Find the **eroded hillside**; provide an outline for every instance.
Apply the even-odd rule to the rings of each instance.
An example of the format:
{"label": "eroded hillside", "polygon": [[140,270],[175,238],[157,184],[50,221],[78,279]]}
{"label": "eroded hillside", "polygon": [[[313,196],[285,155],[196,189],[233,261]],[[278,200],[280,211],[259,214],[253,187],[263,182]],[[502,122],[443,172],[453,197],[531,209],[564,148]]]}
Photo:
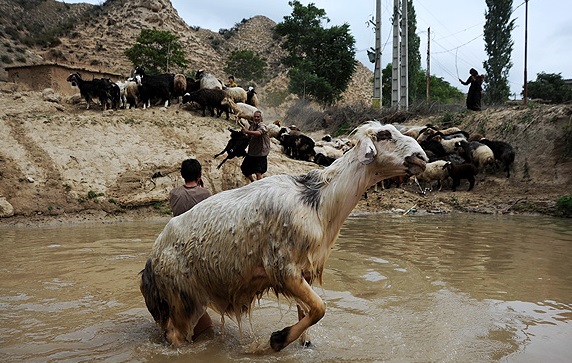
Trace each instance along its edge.
{"label": "eroded hillside", "polygon": [[[233,121],[201,116],[196,110],[174,105],[168,108],[158,108],[109,111],[85,110],[85,104],[69,103],[73,99],[32,92],[13,93],[4,91],[0,95],[3,107],[0,111],[0,204],[3,215],[10,215],[9,208],[17,216],[52,216],[63,219],[76,213],[96,213],[101,216],[120,216],[137,211],[150,210],[155,213],[169,213],[165,203],[169,189],[181,182],[178,171],[181,160],[194,156],[203,163],[205,184],[215,193],[247,183],[240,173],[240,160],[234,159],[227,161],[220,170],[216,168],[221,159],[213,159],[213,155],[223,149],[229,136],[227,127],[237,127]],[[508,141],[516,148],[517,156],[511,178],[507,179],[502,172],[479,175],[474,191],[466,192],[463,186],[455,194],[447,188],[422,195],[415,183],[370,194],[361,201],[356,210],[375,212],[415,207],[432,213],[441,213],[456,210],[485,213],[537,212],[552,213],[559,197],[572,194],[572,163],[570,149],[570,129],[572,106],[543,106],[535,109],[521,108],[498,110],[490,109],[480,113],[459,113],[457,122],[460,128]],[[269,175],[282,173],[299,174],[317,168],[315,164],[288,159],[276,142],[269,157]],[[421,125],[439,120],[434,117],[411,119],[410,123]]]}

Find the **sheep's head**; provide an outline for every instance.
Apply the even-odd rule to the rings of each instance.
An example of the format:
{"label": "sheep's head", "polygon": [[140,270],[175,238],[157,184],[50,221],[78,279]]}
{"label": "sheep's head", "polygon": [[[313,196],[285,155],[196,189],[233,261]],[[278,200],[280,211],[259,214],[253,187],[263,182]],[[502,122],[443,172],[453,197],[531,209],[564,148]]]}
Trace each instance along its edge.
{"label": "sheep's head", "polygon": [[78,74],[80,73],[72,73],[67,77],[66,81],[71,83],[72,86],[77,87],[81,78],[82,77]]}
{"label": "sheep's head", "polygon": [[402,175],[413,175],[418,174],[425,170],[426,163],[428,159],[425,153],[415,139],[402,134],[392,125],[381,125],[379,122],[371,121],[356,129],[358,161],[364,165],[372,165],[376,170],[376,174],[385,178]]}

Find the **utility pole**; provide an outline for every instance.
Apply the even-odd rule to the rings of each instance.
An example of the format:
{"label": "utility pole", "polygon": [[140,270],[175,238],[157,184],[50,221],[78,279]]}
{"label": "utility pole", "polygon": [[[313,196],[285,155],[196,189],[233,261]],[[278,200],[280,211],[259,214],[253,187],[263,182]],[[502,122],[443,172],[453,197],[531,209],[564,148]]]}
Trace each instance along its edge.
{"label": "utility pole", "polygon": [[399,102],[400,109],[408,110],[409,106],[409,89],[408,58],[408,10],[407,6],[408,2],[407,0],[402,0],[401,22],[401,75],[401,79],[400,104]]}
{"label": "utility pole", "polygon": [[400,81],[401,83],[400,50],[400,27],[399,0],[394,0],[393,25],[393,42],[392,65],[392,107],[398,107],[401,99],[401,93],[400,95],[401,87]]}
{"label": "utility pole", "polygon": [[528,0],[525,0],[525,29],[524,50],[524,84],[523,97],[524,105],[527,105],[528,97],[527,76],[527,35],[528,13]]}
{"label": "utility pole", "polygon": [[374,87],[373,94],[372,105],[374,109],[381,109],[382,105],[381,63],[381,0],[376,0],[376,15],[375,24],[376,40],[374,52],[373,56],[368,50],[368,55],[371,61],[375,62],[374,75]]}
{"label": "utility pole", "polygon": [[427,62],[426,81],[426,99],[428,103],[430,100],[430,28],[429,26],[427,33],[428,33],[427,48]]}

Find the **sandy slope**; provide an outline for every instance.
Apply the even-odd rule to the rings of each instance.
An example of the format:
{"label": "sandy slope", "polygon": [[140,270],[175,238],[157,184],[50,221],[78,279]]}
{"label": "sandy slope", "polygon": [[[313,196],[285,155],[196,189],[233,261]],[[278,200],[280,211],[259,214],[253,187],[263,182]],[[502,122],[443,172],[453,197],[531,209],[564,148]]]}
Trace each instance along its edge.
{"label": "sandy slope", "polygon": [[[56,94],[28,92],[5,92],[0,93],[0,114],[0,211],[9,216],[11,206],[15,217],[0,219],[0,223],[34,223],[51,220],[63,223],[82,220],[113,220],[168,215],[169,211],[165,203],[168,191],[181,182],[178,172],[179,162],[188,157],[195,157],[203,163],[205,184],[215,193],[244,185],[246,181],[240,174],[240,159],[229,160],[220,170],[216,168],[222,157],[215,160],[212,156],[224,148],[229,135],[227,128],[236,126],[233,121],[200,116],[198,112],[176,105],[166,108],[122,110],[115,111],[85,110],[85,103],[72,104],[70,99],[63,99]],[[552,213],[556,199],[572,193],[570,160],[557,155],[558,142],[549,145],[547,140],[556,135],[545,130],[549,124],[541,120],[536,124],[516,126],[513,136],[526,127],[522,141],[510,140],[517,149],[517,160],[513,177],[507,179],[501,173],[480,175],[473,192],[465,192],[466,186],[456,193],[446,190],[422,195],[415,183],[378,192],[372,191],[357,205],[356,212],[371,212],[390,211],[401,213],[414,206],[418,213],[462,211],[482,213],[516,213],[531,212]],[[314,164],[292,160],[282,154],[280,146],[275,144],[269,157],[269,175],[282,173],[301,174],[315,168]],[[477,129],[505,129],[507,121],[520,117],[517,111],[507,114],[491,112],[468,117],[464,122]],[[559,110],[564,121],[570,122],[568,111]],[[552,128],[558,131],[560,121],[551,120]],[[416,119],[415,124],[424,124],[433,120]],[[541,114],[550,115],[545,109]]]}

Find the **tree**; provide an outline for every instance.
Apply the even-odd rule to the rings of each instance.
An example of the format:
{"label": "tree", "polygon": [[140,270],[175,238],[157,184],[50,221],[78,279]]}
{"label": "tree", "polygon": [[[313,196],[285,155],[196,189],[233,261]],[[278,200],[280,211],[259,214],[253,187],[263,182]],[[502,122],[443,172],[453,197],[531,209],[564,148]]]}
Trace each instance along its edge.
{"label": "tree", "polygon": [[303,97],[308,97],[326,105],[331,104],[338,100],[347,87],[356,68],[355,51],[355,39],[351,34],[347,23],[340,26],[336,26],[326,29],[322,27],[322,22],[329,22],[324,10],[317,8],[312,2],[307,6],[302,5],[299,1],[290,1],[289,5],[293,8],[292,15],[284,17],[284,21],[275,26],[275,32],[279,35],[286,38],[281,47],[288,52],[282,60],[283,64],[289,68],[289,74],[291,81],[289,85],[289,91]]}
{"label": "tree", "polygon": [[[443,103],[451,103],[463,100],[464,94],[458,89],[442,78],[431,75],[430,77],[431,93],[431,100]],[[391,103],[392,73],[392,65],[390,62],[382,71],[382,83],[383,87],[382,91],[383,103],[387,105]],[[410,80],[413,79],[416,83],[415,88],[419,90],[419,94],[418,99],[425,99],[426,79],[426,75],[425,70],[419,68],[415,74],[410,74]]]}
{"label": "tree", "polygon": [[251,50],[241,50],[232,52],[229,56],[225,70],[226,74],[231,74],[240,79],[247,81],[260,81],[264,78],[266,65],[266,62],[260,58]]}
{"label": "tree", "polygon": [[486,97],[491,103],[504,103],[508,98],[510,94],[510,88],[508,82],[508,75],[509,71],[512,66],[511,55],[514,43],[511,37],[511,33],[514,28],[514,24],[515,20],[510,20],[512,12],[512,0],[486,0],[488,9],[485,13],[486,22],[484,26],[484,30],[485,50],[488,55],[488,59],[483,64],[486,74],[486,83],[485,85]]}
{"label": "tree", "polygon": [[572,100],[572,88],[566,84],[562,78],[561,74],[549,74],[542,72],[537,75],[536,81],[530,81],[527,83],[528,89],[528,96],[531,98],[536,98],[551,102],[552,103],[560,103]]}
{"label": "tree", "polygon": [[147,74],[156,74],[164,72],[170,72],[170,70],[177,67],[182,68],[186,67],[185,53],[182,46],[177,37],[168,31],[163,31],[152,29],[142,29],[136,40],[136,44],[125,51],[125,54],[134,66],[145,66]]}

